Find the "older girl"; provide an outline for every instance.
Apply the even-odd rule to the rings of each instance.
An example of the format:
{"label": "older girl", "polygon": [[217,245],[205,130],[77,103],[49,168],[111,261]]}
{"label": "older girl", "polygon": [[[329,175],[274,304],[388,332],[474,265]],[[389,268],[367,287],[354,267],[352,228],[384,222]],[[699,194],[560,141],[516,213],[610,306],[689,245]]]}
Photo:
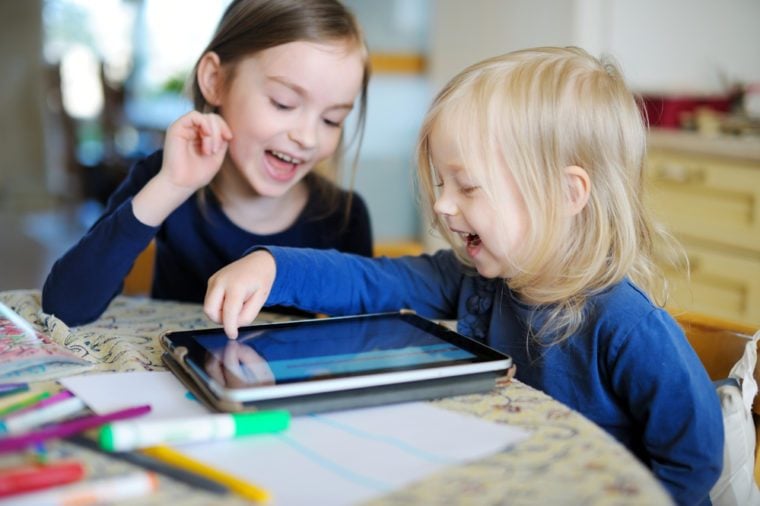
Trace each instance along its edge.
{"label": "older girl", "polygon": [[368,77],[368,57],[359,26],[350,12],[336,0],[237,0],[228,7],[214,36],[195,67],[192,92],[196,110],[178,119],[167,131],[164,148],[136,165],[111,198],[103,215],[86,235],[54,265],[43,287],[43,309],[74,326],[97,318],[119,292],[135,258],[155,237],[157,246],[152,297],[201,302],[209,276],[256,244],[304,246],[372,255],[372,241],[368,213],[361,198],[336,186],[312,170],[334,157],[340,146],[345,120],[359,98],[359,135],[363,126]]}

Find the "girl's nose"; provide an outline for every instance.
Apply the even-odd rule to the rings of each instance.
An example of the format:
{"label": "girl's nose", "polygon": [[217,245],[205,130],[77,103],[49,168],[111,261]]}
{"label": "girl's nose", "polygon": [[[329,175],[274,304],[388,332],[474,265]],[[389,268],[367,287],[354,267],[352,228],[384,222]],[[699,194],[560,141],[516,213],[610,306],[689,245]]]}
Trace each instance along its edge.
{"label": "girl's nose", "polygon": [[450,198],[448,198],[445,192],[441,192],[437,197],[434,203],[433,209],[437,214],[444,215],[452,216],[458,214],[458,209],[454,200]]}
{"label": "girl's nose", "polygon": [[315,125],[315,122],[309,119],[303,118],[289,130],[288,135],[289,139],[298,144],[302,149],[311,149],[315,147],[317,143],[317,129]]}

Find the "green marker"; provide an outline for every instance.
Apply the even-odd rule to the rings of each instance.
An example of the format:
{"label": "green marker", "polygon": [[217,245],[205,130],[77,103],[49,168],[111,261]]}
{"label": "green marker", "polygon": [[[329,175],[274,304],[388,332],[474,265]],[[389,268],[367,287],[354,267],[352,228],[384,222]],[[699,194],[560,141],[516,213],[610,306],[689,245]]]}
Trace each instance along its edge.
{"label": "green marker", "polygon": [[165,419],[161,420],[131,420],[115,422],[104,425],[99,431],[99,444],[105,451],[125,451],[164,444],[180,444],[194,442],[221,440],[256,434],[280,432],[286,429],[290,422],[290,412],[282,410],[266,411],[235,414],[216,414],[190,418]]}
{"label": "green marker", "polygon": [[4,417],[24,408],[31,406],[38,402],[50,397],[50,392],[44,391],[45,392],[40,392],[24,394],[23,396],[19,395],[14,402],[0,409],[0,417]]}

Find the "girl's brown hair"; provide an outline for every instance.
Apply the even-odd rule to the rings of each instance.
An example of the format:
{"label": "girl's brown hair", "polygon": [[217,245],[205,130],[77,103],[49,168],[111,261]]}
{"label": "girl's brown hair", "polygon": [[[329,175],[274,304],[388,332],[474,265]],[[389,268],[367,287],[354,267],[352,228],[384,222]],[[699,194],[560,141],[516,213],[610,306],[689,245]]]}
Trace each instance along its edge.
{"label": "girl's brown hair", "polygon": [[[211,40],[202,53],[193,70],[190,93],[195,109],[201,112],[211,112],[215,109],[205,100],[197,79],[197,72],[202,56],[208,52],[216,53],[227,73],[225,79],[228,83],[233,78],[236,65],[240,60],[272,47],[297,41],[318,42],[345,42],[349,47],[361,49],[364,65],[356,130],[351,141],[357,140],[358,146],[352,163],[350,187],[352,187],[366,121],[367,89],[370,76],[369,58],[361,29],[353,14],[338,0],[235,0],[226,9]],[[343,154],[340,147],[331,158],[305,177],[306,184],[320,196],[318,200],[329,204],[318,215],[322,216],[334,211],[339,188],[330,182],[341,180],[338,172]],[[351,207],[349,199],[346,215]]]}

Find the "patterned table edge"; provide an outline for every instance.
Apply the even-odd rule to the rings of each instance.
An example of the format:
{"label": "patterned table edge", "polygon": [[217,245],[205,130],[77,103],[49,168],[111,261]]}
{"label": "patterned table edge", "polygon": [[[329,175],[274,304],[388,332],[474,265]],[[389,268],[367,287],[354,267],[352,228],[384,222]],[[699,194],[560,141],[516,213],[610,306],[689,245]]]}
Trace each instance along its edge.
{"label": "patterned table edge", "polygon": [[[437,406],[528,429],[533,433],[526,441],[487,458],[464,465],[451,467],[405,488],[368,503],[374,505],[449,504],[620,504],[670,504],[670,498],[650,472],[608,434],[582,416],[541,392],[515,380],[509,385],[496,387],[491,393],[455,397],[431,401]],[[200,305],[118,296],[97,322],[72,328],[53,316],[42,312],[39,290],[19,290],[0,293],[0,299],[52,339],[93,364],[91,372],[166,370],[160,359],[161,349],[158,337],[165,331],[207,328],[216,325],[203,315]],[[208,504],[212,496],[173,486],[166,487],[149,499],[140,500],[139,504],[163,504],[180,498],[183,504]],[[89,464],[107,474],[114,465],[125,465],[91,453],[86,459]],[[282,319],[276,315],[264,314],[262,320]]]}

